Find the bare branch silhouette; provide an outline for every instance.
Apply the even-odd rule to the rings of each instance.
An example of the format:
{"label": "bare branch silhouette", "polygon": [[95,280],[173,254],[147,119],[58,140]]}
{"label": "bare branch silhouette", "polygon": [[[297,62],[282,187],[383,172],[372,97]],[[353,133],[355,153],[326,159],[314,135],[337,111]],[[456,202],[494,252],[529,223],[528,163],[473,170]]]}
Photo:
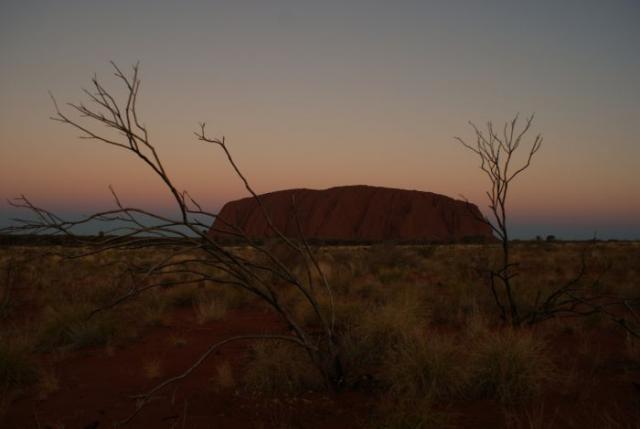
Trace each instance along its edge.
{"label": "bare branch silhouette", "polygon": [[[533,121],[534,114],[527,118],[524,126],[521,130],[517,131],[519,115],[517,115],[509,122],[505,123],[502,137],[495,131],[492,122],[488,122],[486,132],[479,129],[473,122],[469,122],[475,133],[475,144],[470,144],[459,137],[453,137],[466,148],[476,154],[480,159],[480,168],[490,180],[490,190],[486,192],[494,222],[484,219],[482,220],[489,224],[500,240],[502,247],[502,266],[490,272],[490,281],[492,293],[502,319],[516,326],[521,322],[511,280],[515,274],[512,269],[515,265],[510,262],[510,256],[507,202],[509,187],[514,178],[530,166],[532,158],[540,149],[543,139],[540,133],[535,137],[528,151],[526,160],[519,168],[512,165],[513,158],[519,147],[524,136],[530,128]],[[496,281],[501,285],[500,290],[505,292],[507,302],[502,302]]]}
{"label": "bare branch silhouette", "polygon": [[489,179],[490,189],[486,192],[493,221],[474,214],[476,219],[484,222],[490,226],[501,242],[502,258],[498,269],[488,269],[488,281],[492,296],[501,318],[504,322],[516,326],[523,324],[534,324],[556,317],[573,317],[586,316],[598,313],[609,318],[635,337],[639,336],[638,324],[620,315],[621,311],[635,315],[633,308],[638,302],[600,292],[597,287],[607,270],[603,270],[592,282],[587,281],[587,271],[586,248],[581,254],[580,269],[574,278],[554,288],[544,296],[539,292],[531,310],[523,311],[512,281],[518,274],[518,264],[511,261],[511,247],[509,235],[507,202],[512,181],[530,166],[534,155],[540,150],[543,140],[540,134],[535,136],[526,152],[524,161],[518,166],[514,165],[514,157],[521,146],[524,136],[530,130],[535,115],[528,116],[522,128],[518,129],[519,116],[517,115],[504,125],[500,136],[490,121],[486,126],[486,131],[482,131],[474,123],[469,122],[475,134],[475,144],[470,144],[459,137],[454,137],[458,142],[479,157],[481,169]]}
{"label": "bare branch silhouette", "polygon": [[[274,225],[265,207],[234,159],[224,139],[207,137],[204,122],[195,133],[199,141],[213,144],[220,148],[234,173],[242,182],[246,190],[261,208],[262,214],[279,241],[302,257],[308,273],[315,269],[322,280],[324,288],[312,288],[312,276],[300,278],[284,258],[252,238],[234,224],[205,209],[189,192],[178,190],[163,164],[137,109],[137,103],[141,82],[137,63],[128,74],[111,62],[116,78],[126,91],[126,100],[119,102],[110,90],[94,75],[90,90],[82,90],[92,104],[66,103],[67,107],[77,115],[72,116],[64,111],[52,94],[55,115],[51,118],[81,132],[81,137],[124,150],[136,158],[159,178],[173,199],[176,212],[175,216],[161,215],[149,210],[124,204],[115,190],[110,186],[115,208],[74,220],[65,219],[21,196],[10,202],[12,206],[29,211],[35,219],[21,221],[3,231],[11,233],[49,233],[65,235],[83,243],[83,239],[75,233],[76,228],[96,222],[112,225],[100,239],[85,242],[90,248],[83,248],[70,257],[78,258],[111,250],[169,247],[173,249],[165,258],[149,267],[139,267],[129,263],[127,270],[135,278],[134,287],[107,305],[93,310],[88,317],[117,306],[141,294],[158,287],[173,287],[205,281],[239,289],[257,297],[269,306],[289,328],[290,335],[257,335],[234,337],[215,344],[183,374],[166,380],[158,389],[187,377],[215,348],[234,340],[271,338],[291,341],[304,349],[315,367],[321,372],[329,389],[340,389],[343,379],[340,351],[335,333],[333,307],[326,315],[318,303],[319,295],[328,294],[332,306],[331,288],[318,263],[313,250],[303,237],[288,237]],[[281,295],[291,288],[313,308],[320,330],[311,330],[304,326]],[[223,245],[211,232],[211,226],[216,219],[226,227],[224,233],[252,251],[250,256]],[[184,279],[167,283],[156,279],[166,273],[183,273]]]}

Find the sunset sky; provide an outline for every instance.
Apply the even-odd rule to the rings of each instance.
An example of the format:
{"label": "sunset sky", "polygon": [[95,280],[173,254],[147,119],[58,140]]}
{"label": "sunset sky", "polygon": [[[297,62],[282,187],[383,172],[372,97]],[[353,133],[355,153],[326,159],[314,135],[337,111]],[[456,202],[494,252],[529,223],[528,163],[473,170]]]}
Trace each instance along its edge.
{"label": "sunset sky", "polygon": [[[517,113],[537,115],[526,145],[539,132],[545,140],[530,169],[514,182],[510,195],[511,227],[517,239],[552,234],[562,238],[640,238],[640,1],[297,1],[6,1],[0,2],[0,196],[3,200],[25,194],[38,204],[72,216],[112,207],[108,185],[112,184],[126,203],[170,213],[172,201],[157,177],[123,150],[76,138],[79,133],[47,118],[54,113],[47,90],[61,102],[80,102],[94,72],[111,88],[118,88],[108,61],[127,67],[140,60],[142,83],[138,109],[168,170],[180,188],[188,189],[205,207],[215,212],[228,200],[247,196],[217,147],[199,144],[193,135],[200,121],[207,122],[210,136],[225,136],[236,160],[258,192],[300,187],[321,189],[340,185],[363,184],[431,191],[457,197],[462,194],[485,210],[487,181],[478,168],[478,158],[454,141],[454,135],[473,141],[469,120],[481,126],[489,119],[500,125]],[[0,227],[21,214],[0,203]]]}

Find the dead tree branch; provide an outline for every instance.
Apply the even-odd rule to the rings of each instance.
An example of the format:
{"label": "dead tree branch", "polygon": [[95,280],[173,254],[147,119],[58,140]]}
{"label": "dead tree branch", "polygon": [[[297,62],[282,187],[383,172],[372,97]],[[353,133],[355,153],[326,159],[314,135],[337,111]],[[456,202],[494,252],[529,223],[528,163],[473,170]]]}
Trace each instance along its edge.
{"label": "dead tree branch", "polygon": [[[505,123],[501,135],[495,129],[491,121],[487,123],[486,131],[480,130],[473,122],[469,122],[475,133],[475,144],[470,144],[459,137],[454,137],[457,141],[480,158],[480,168],[489,179],[490,189],[486,192],[489,202],[489,208],[493,216],[493,222],[483,218],[481,220],[490,225],[500,240],[502,247],[502,262],[500,267],[490,271],[490,281],[492,293],[496,304],[499,309],[502,320],[513,325],[519,325],[521,321],[518,305],[511,281],[516,274],[510,259],[507,201],[509,188],[513,180],[521,173],[529,167],[534,156],[540,149],[543,139],[540,133],[535,137],[529,148],[525,161],[519,167],[514,167],[514,157],[520,146],[523,138],[532,125],[534,114],[527,118],[524,126],[519,131],[517,127],[519,118],[517,114],[510,122]],[[500,297],[501,293],[505,295],[504,303]]]}
{"label": "dead tree branch", "polygon": [[631,312],[632,316],[637,316],[633,309],[634,302],[625,298],[598,292],[597,287],[607,270],[603,270],[592,283],[586,281],[587,266],[586,249],[581,254],[580,269],[574,278],[554,288],[543,296],[539,293],[531,310],[523,311],[518,292],[514,288],[513,279],[518,275],[517,264],[512,262],[509,235],[507,202],[512,181],[529,167],[535,154],[540,150],[543,139],[540,134],[536,135],[528,147],[523,161],[516,167],[515,155],[521,147],[524,136],[530,129],[534,118],[534,114],[527,118],[523,127],[518,129],[518,114],[511,121],[504,124],[501,133],[496,130],[491,122],[487,123],[485,132],[470,122],[475,134],[475,143],[470,144],[458,136],[454,138],[467,149],[477,155],[480,160],[480,168],[488,178],[490,187],[486,193],[493,222],[472,212],[477,220],[483,221],[490,226],[501,242],[502,258],[499,266],[488,270],[490,291],[501,319],[506,323],[516,326],[523,324],[534,324],[556,317],[581,317],[596,314],[604,315],[623,328],[633,336],[638,337],[639,331],[636,323],[625,317],[621,317],[621,312]]}
{"label": "dead tree branch", "polygon": [[241,335],[227,338],[213,344],[189,367],[182,373],[170,378],[166,379],[144,394],[135,395],[131,398],[136,399],[136,408],[134,412],[126,418],[116,423],[116,427],[125,425],[131,421],[144,407],[159,392],[170,385],[186,378],[195,370],[215,351],[227,344],[238,341],[257,340],[276,340],[292,342],[304,347],[298,338],[290,336],[273,334],[265,334],[261,335]]}
{"label": "dead tree branch", "polygon": [[[271,335],[272,338],[293,341],[305,350],[312,362],[323,375],[329,388],[340,389],[343,379],[340,351],[335,333],[333,308],[326,314],[319,304],[319,296],[327,293],[332,304],[332,291],[312,249],[303,237],[289,237],[277,228],[264,205],[233,157],[225,139],[212,138],[206,135],[204,122],[195,133],[199,141],[213,144],[220,148],[232,170],[261,209],[261,213],[278,240],[303,258],[308,273],[315,269],[323,283],[324,288],[313,288],[311,276],[299,277],[285,259],[247,235],[242,229],[208,211],[188,192],[176,187],[161,159],[148,130],[137,110],[137,103],[141,82],[137,63],[128,75],[112,62],[116,80],[124,87],[126,94],[124,101],[119,101],[95,75],[91,81],[91,88],[83,90],[90,103],[66,103],[67,108],[77,115],[66,113],[51,94],[56,115],[51,118],[80,132],[80,137],[118,148],[138,159],[144,167],[154,172],[174,200],[176,211],[173,216],[160,215],[149,210],[124,204],[114,189],[110,187],[115,208],[74,220],[65,219],[21,196],[10,203],[15,207],[26,210],[33,215],[33,220],[23,220],[4,231],[12,233],[48,233],[61,234],[77,240],[85,246],[72,256],[77,258],[112,250],[170,247],[173,251],[164,259],[149,267],[137,267],[130,263],[127,268],[136,281],[131,289],[108,305],[94,310],[89,317],[101,311],[106,311],[159,286],[176,287],[197,282],[210,282],[241,289],[265,302],[290,329],[291,336]],[[321,330],[310,330],[298,319],[283,297],[283,291],[292,289],[312,307]],[[254,254],[248,256],[223,245],[211,232],[211,226],[216,219],[225,226],[225,233],[250,249]],[[100,221],[112,226],[101,239],[86,242],[74,232],[78,227]],[[210,350],[185,373],[167,380],[161,387],[184,378],[209,355]],[[168,273],[181,273],[186,279],[167,283],[157,279]],[[267,337],[263,335],[231,337],[214,345],[211,350],[230,341]]]}

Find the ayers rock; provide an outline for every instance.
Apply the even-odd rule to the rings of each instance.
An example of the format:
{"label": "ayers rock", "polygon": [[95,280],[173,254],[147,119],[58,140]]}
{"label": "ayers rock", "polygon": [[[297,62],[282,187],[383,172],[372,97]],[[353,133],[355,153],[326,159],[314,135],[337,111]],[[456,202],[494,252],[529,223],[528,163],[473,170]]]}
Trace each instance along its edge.
{"label": "ayers rock", "polygon": [[[494,239],[490,227],[477,218],[482,215],[476,205],[434,193],[359,185],[336,187],[324,190],[294,189],[272,192],[258,196],[274,225],[289,237],[299,237],[291,198],[295,196],[295,208],[304,236],[309,239],[345,241],[430,241],[445,242],[477,239],[490,241]],[[232,230],[226,223],[241,229],[251,238],[267,238],[275,236],[254,198],[248,197],[225,204],[209,232],[210,236],[220,239],[234,238],[228,232]]]}

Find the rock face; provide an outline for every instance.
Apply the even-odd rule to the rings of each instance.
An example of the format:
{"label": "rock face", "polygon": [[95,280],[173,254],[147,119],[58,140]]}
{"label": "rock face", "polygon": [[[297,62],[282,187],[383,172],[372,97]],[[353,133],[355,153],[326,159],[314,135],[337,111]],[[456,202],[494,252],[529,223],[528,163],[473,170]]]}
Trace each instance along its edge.
{"label": "rock face", "polygon": [[[434,193],[417,191],[365,186],[341,186],[324,190],[296,189],[273,192],[259,196],[262,204],[275,226],[288,237],[299,237],[291,198],[295,196],[295,210],[304,236],[309,239],[346,241],[429,241],[448,242],[472,239],[494,240],[490,226],[478,220],[480,212],[475,205]],[[266,220],[256,200],[250,197],[226,203],[209,232],[210,236],[220,239],[232,239],[230,224],[239,228],[251,238],[269,238],[275,235]]]}

